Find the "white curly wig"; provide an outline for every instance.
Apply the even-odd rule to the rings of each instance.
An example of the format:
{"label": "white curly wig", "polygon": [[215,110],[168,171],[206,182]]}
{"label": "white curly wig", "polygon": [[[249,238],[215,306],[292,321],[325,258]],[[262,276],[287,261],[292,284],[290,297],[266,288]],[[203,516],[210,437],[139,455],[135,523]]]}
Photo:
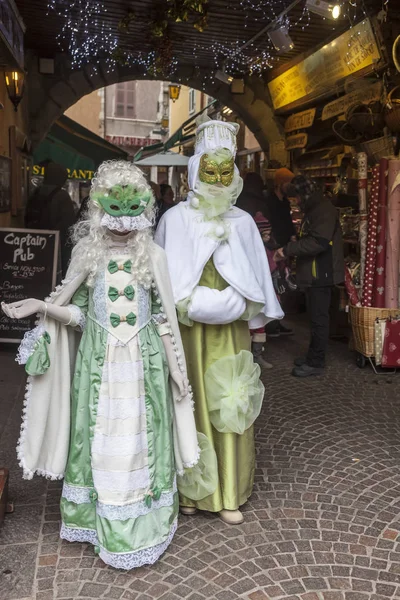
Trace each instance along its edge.
{"label": "white curly wig", "polygon": [[92,181],[88,210],[84,218],[75,225],[72,231],[72,239],[77,248],[75,253],[78,269],[89,268],[90,273],[87,281],[88,285],[93,285],[97,272],[105,267],[105,263],[109,256],[109,242],[108,229],[101,224],[105,211],[94,198],[92,194],[109,190],[116,185],[132,185],[140,192],[151,192],[151,200],[140,217],[147,219],[151,226],[133,231],[127,241],[126,251],[132,262],[132,272],[136,275],[138,282],[146,288],[151,288],[152,278],[148,256],[153,235],[153,226],[155,218],[155,202],[151,188],[140,169],[129,162],[121,160],[107,161],[101,164]]}

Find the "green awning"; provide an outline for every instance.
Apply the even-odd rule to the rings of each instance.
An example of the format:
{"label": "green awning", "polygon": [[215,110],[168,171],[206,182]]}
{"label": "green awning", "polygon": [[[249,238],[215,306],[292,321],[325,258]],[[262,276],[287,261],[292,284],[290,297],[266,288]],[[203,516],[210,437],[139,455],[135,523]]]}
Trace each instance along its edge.
{"label": "green awning", "polygon": [[71,178],[78,179],[90,180],[98,167],[104,160],[121,159],[127,160],[128,156],[126,152],[93,133],[71,119],[63,115],[54,123],[46,137],[33,152],[34,168],[34,174],[41,174],[41,167],[51,160],[67,168]]}

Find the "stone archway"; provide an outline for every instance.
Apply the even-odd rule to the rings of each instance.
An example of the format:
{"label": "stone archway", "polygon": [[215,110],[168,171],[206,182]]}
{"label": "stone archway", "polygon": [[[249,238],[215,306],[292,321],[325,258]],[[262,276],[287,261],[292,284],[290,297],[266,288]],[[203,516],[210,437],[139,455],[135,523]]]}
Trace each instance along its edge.
{"label": "stone archway", "polygon": [[[63,74],[57,77],[41,75],[37,70],[38,58],[31,54],[29,73],[29,106],[31,129],[30,134],[34,147],[44,138],[54,121],[82,97],[96,90],[113,84],[130,80],[151,79],[136,67],[117,67],[109,72],[106,64],[101,64],[96,68],[91,64],[78,71],[70,71],[66,57],[61,56],[57,58],[57,72]],[[269,103],[265,84],[262,79],[253,77],[246,80],[245,93],[240,95],[230,93],[230,87],[216,79],[212,84],[206,72],[183,65],[178,71],[176,79],[185,85],[202,90],[236,112],[253,133],[263,149],[267,149],[269,143],[280,139],[281,135],[279,127]]]}

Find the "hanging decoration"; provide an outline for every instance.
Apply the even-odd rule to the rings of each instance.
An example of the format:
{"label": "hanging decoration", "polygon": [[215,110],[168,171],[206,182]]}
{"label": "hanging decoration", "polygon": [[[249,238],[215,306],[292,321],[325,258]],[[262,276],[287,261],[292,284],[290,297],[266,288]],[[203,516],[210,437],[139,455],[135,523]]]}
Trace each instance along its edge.
{"label": "hanging decoration", "polygon": [[207,24],[208,10],[208,0],[167,0],[166,5],[166,11],[168,16],[177,23],[190,21],[194,14],[193,26],[200,31],[203,31]]}
{"label": "hanging decoration", "polygon": [[[177,35],[176,26],[184,23],[186,36],[189,26],[201,33],[208,27],[211,16],[211,3],[207,0],[166,0],[154,9],[153,2],[145,5],[150,7],[148,14],[139,13],[130,8],[116,24],[108,13],[107,0],[47,0],[48,9],[55,12],[63,20],[58,40],[64,51],[67,47],[73,69],[90,64],[95,68],[102,63],[102,68],[109,72],[118,64],[125,66],[137,66],[153,75],[175,78],[179,57],[173,45]],[[293,10],[302,0],[239,0],[232,3],[226,0],[226,12],[241,14],[242,20],[237,39],[232,41],[232,36],[224,33],[223,27],[218,29],[213,42],[205,44],[200,36],[191,38],[194,69],[207,65],[203,86],[214,81],[216,71],[224,67],[226,72],[239,77],[248,74],[260,75],[278,64],[280,59],[267,35],[258,35],[255,40],[248,35],[247,26],[258,22],[261,32],[265,27],[284,26],[288,31],[294,27],[305,29],[313,18],[305,5],[294,14]],[[346,16],[350,23],[350,29],[365,14],[364,3],[341,3],[342,8],[346,5]],[[144,43],[141,50],[131,48],[133,23],[139,39],[135,42],[148,40],[148,48]]]}
{"label": "hanging decoration", "polygon": [[102,16],[107,10],[103,3],[93,0],[70,0],[66,2],[62,0],[48,0],[48,9],[54,11],[61,17],[63,22],[61,30],[58,36],[58,40],[62,46],[67,40],[72,69],[87,63],[95,57],[104,56],[109,58],[118,46],[118,39],[106,20]]}
{"label": "hanging decoration", "polygon": [[119,31],[123,33],[128,33],[130,28],[131,23],[135,20],[135,14],[133,11],[129,11],[126,16],[121,19],[118,24],[118,31]]}

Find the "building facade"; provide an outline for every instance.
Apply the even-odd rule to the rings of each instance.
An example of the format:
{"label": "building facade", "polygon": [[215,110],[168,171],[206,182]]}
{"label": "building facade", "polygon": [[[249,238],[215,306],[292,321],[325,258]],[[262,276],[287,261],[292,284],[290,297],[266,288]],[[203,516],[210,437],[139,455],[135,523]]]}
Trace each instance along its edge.
{"label": "building facade", "polygon": [[133,157],[139,149],[159,142],[168,135],[168,85],[160,81],[146,81],[142,80],[119,83],[99,90],[85,96],[65,113],[69,117],[93,132],[126,151]]}
{"label": "building facade", "polygon": [[104,90],[102,89],[82,97],[82,99],[65,112],[66,116],[70,118],[88,129],[95,134],[104,137],[104,115],[103,102]]}
{"label": "building facade", "polygon": [[[8,0],[4,0],[1,4],[0,27],[0,72],[0,102],[0,227],[18,226],[22,224],[22,216],[28,193],[28,171],[30,163],[29,157],[31,149],[31,144],[29,136],[28,97],[29,90],[21,85],[24,75],[24,46],[23,42],[25,27],[14,3]],[[18,81],[18,88],[19,104],[15,104],[16,98],[13,81]]]}

